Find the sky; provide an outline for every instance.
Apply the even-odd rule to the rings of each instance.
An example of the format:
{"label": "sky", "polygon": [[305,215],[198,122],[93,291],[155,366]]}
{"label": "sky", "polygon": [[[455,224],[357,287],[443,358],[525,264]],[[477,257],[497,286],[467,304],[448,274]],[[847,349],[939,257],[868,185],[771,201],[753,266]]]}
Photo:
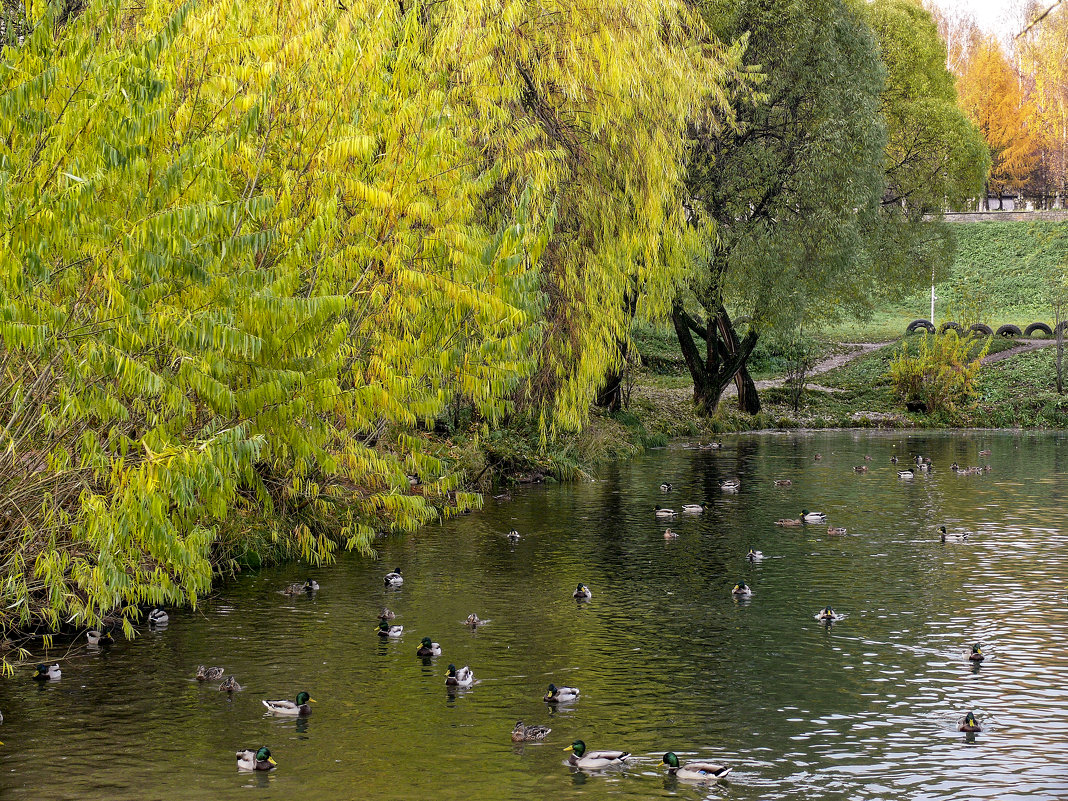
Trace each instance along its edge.
{"label": "sky", "polygon": [[[1016,35],[1018,26],[1016,8],[1018,4],[1009,0],[927,0],[930,4],[947,11],[962,10],[975,17],[981,29],[1004,39]],[[1040,4],[1044,7],[1052,4],[1054,0],[1040,0]]]}

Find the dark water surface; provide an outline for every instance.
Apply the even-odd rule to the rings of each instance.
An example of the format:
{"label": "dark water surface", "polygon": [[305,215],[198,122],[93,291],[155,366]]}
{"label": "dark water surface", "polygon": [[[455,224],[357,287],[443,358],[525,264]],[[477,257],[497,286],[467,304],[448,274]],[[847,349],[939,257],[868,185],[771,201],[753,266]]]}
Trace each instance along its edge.
{"label": "dark water surface", "polygon": [[[236,798],[497,800],[518,798],[947,799],[1068,798],[1068,539],[1065,532],[1068,444],[1063,436],[1001,433],[894,435],[835,433],[725,437],[723,451],[668,449],[605,471],[595,482],[517,490],[513,500],[447,524],[379,541],[379,561],[346,555],[336,566],[309,571],[297,565],[243,575],[196,610],[173,613],[168,628],[98,651],[62,644],[50,656],[65,656],[62,681],[38,687],[25,669],[0,684],[0,797],[5,799]],[[735,766],[728,782],[702,787],[674,781],[657,764],[668,750]],[[626,748],[636,755],[626,770],[588,775],[569,770],[561,749],[577,737],[593,748]],[[303,689],[319,701],[307,721],[265,717],[261,698],[293,697]],[[191,679],[199,663],[224,665],[247,689],[231,697]],[[270,746],[280,766],[269,775],[237,772],[234,751],[263,744]],[[824,527],[776,528],[773,520],[797,515],[803,507],[822,510],[849,535],[830,537]],[[679,539],[666,542],[652,506],[711,503],[706,513],[670,522]],[[899,480],[889,456],[930,455],[938,471],[910,482]],[[553,727],[545,743],[513,746],[508,735],[517,719]],[[450,696],[443,679],[448,662],[472,667],[481,684]],[[580,687],[581,700],[554,712],[541,699],[549,682]],[[397,612],[404,637],[383,643],[372,631],[383,603]],[[310,574],[323,586],[314,597],[285,598],[275,591]],[[986,727],[971,743],[957,731],[957,720],[973,709]],[[445,654],[426,665],[414,654],[422,635],[440,642]],[[939,544],[939,525],[974,532],[966,544]],[[828,630],[812,618],[827,603],[848,616]],[[982,476],[957,476],[946,468],[953,461],[994,467]],[[963,655],[974,641],[982,641],[988,660],[974,670]],[[384,589],[381,576],[398,565],[407,577],[402,589]],[[736,603],[729,590],[738,579],[753,585],[753,599]],[[570,596],[579,580],[592,587],[593,601],[579,606]],[[473,633],[460,623],[472,611],[493,622]],[[764,551],[764,561],[751,566],[743,559],[750,545]],[[741,492],[723,493],[719,481],[740,477]],[[504,534],[514,526],[523,538],[513,547]],[[869,474],[851,471],[871,454]],[[774,488],[775,478],[793,479],[792,488]],[[662,480],[676,486],[666,497],[657,490]]]}

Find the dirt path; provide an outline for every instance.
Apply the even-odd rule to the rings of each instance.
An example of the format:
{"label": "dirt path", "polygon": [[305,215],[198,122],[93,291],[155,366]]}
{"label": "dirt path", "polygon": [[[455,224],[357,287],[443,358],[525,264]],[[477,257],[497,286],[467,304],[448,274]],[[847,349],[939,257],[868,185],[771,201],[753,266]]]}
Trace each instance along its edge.
{"label": "dirt path", "polygon": [[1015,347],[1007,350],[984,357],[981,363],[984,365],[1000,361],[1028,352],[1057,344],[1055,339],[1034,339],[1026,340],[1022,339],[1017,341],[1022,343],[1019,347]]}
{"label": "dirt path", "polygon": [[[831,356],[817,363],[806,375],[810,376],[821,375],[857,359],[868,353],[893,343],[890,342],[882,342],[880,343],[840,343],[845,347],[853,348],[853,350]],[[756,381],[755,384],[758,390],[781,386],[786,382],[785,378]],[[810,390],[829,392],[837,392],[841,390],[816,384],[806,383],[806,388]],[[736,388],[732,383],[723,394],[728,397],[736,394]]]}

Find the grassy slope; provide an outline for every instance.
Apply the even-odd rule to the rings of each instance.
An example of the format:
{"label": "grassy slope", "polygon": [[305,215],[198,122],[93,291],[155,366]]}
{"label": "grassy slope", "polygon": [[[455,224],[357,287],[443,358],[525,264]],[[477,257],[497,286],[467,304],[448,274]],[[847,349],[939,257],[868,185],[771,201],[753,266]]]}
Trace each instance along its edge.
{"label": "grassy slope", "polygon": [[[1068,225],[1060,223],[990,222],[955,225],[958,241],[957,256],[949,278],[936,286],[936,323],[952,319],[963,323],[981,321],[995,328],[1007,322],[1023,327],[1034,321],[1053,322],[1049,301],[1051,284],[1063,280],[1068,258]],[[841,323],[827,332],[831,338],[843,341],[880,341],[899,337],[909,322],[918,318],[927,318],[930,313],[929,288],[884,305],[869,321]]]}

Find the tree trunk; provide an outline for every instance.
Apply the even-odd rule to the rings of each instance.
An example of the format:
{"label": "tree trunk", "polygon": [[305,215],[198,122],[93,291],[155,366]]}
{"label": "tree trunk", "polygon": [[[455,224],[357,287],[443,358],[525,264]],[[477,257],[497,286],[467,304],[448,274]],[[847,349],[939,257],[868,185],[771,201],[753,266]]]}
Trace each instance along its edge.
{"label": "tree trunk", "polygon": [[[755,385],[745,368],[745,363],[752,352],[758,339],[758,333],[752,327],[740,343],[724,307],[718,307],[710,325],[703,326],[683,310],[680,302],[676,300],[672,313],[672,319],[685,361],[694,381],[694,400],[699,412],[706,415],[715,412],[724,389],[734,380],[739,386],[739,405],[742,410],[753,414],[761,408]],[[693,338],[693,333],[705,340],[705,355],[701,354]]]}
{"label": "tree trunk", "polygon": [[[599,407],[605,408],[612,413],[617,412],[623,407],[624,393],[624,375],[626,368],[630,342],[629,335],[617,339],[617,347],[621,361],[619,367],[609,369],[595,398],[595,404]],[[624,296],[624,301],[628,322],[628,328],[636,313],[636,308],[638,293],[636,289],[627,291]]]}

